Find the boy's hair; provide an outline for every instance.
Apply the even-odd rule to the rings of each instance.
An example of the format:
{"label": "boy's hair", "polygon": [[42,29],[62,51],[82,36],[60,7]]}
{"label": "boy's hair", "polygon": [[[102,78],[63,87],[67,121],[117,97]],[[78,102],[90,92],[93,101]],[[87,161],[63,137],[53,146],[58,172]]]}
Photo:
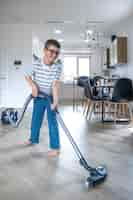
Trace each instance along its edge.
{"label": "boy's hair", "polygon": [[57,47],[59,50],[61,47],[60,43],[56,40],[54,39],[48,39],[45,43],[44,48],[46,48],[46,49],[51,45]]}

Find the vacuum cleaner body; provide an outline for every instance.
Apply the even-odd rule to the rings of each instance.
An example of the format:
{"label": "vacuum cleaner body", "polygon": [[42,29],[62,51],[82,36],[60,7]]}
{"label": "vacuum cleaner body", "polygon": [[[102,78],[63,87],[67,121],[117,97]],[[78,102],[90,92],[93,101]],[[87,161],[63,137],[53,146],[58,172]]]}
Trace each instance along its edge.
{"label": "vacuum cleaner body", "polygon": [[14,121],[14,123],[16,123],[18,119],[18,111],[15,110],[17,109],[12,108],[9,108],[5,109],[3,112],[2,110],[1,116],[1,120],[2,124],[7,125],[7,124],[11,124],[10,120]]}
{"label": "vacuum cleaner body", "polygon": [[[93,187],[94,187],[99,184],[104,182],[108,174],[107,172],[107,168],[105,166],[101,165],[95,168],[89,166],[86,160],[80,150],[78,146],[72,136],[65,124],[58,110],[56,108],[55,112],[56,112],[57,119],[59,123],[64,131],[76,154],[82,167],[88,171],[89,173],[89,177],[86,179],[85,184],[88,188]],[[11,116],[8,111],[8,117],[10,124],[14,127],[18,127],[24,116],[26,110],[29,104],[34,97],[31,95],[29,95],[23,107],[22,112],[20,115],[19,119],[17,121],[16,119],[11,117]],[[42,98],[46,98],[49,102],[49,97],[48,95],[43,93],[44,92],[39,92],[38,96]],[[51,103],[50,101],[49,103]]]}

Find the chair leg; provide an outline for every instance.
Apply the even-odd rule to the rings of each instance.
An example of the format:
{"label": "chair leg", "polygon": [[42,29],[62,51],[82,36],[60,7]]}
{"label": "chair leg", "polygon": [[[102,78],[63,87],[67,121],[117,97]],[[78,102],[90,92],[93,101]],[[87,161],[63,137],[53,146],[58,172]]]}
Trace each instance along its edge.
{"label": "chair leg", "polygon": [[125,114],[127,117],[128,115],[130,119],[130,112],[129,107],[129,103],[126,103],[124,107]]}
{"label": "chair leg", "polygon": [[103,105],[103,117],[105,120],[106,110],[106,106],[104,102],[102,103]]}
{"label": "chair leg", "polygon": [[122,104],[118,104],[118,115],[117,113],[118,118],[122,116],[120,115],[123,115],[123,108]]}
{"label": "chair leg", "polygon": [[126,116],[125,107],[126,104],[124,102],[122,105],[122,116],[126,117],[124,116]]}
{"label": "chair leg", "polygon": [[125,109],[126,116],[128,116],[130,120],[132,116],[132,111],[129,101],[127,104],[126,102]]}
{"label": "chair leg", "polygon": [[84,106],[85,96],[83,94],[82,101],[82,108]]}
{"label": "chair leg", "polygon": [[99,104],[99,120],[102,112],[101,109],[102,108],[101,103],[100,101]]}
{"label": "chair leg", "polygon": [[94,109],[93,107],[94,113],[96,113],[96,104],[98,103],[94,102]]}
{"label": "chair leg", "polygon": [[98,116],[97,114],[98,119],[100,119],[101,106],[101,102],[100,101],[96,103],[96,107],[98,108],[97,111]]}
{"label": "chair leg", "polygon": [[87,99],[85,99],[84,104],[83,108],[84,106],[83,111],[83,115],[84,115],[87,108]]}
{"label": "chair leg", "polygon": [[131,121],[133,121],[132,112],[132,108],[130,103],[128,103],[129,115]]}
{"label": "chair leg", "polygon": [[88,99],[87,106],[86,114],[85,115],[87,119],[88,115],[88,114],[92,103],[90,99],[89,101]]}
{"label": "chair leg", "polygon": [[95,106],[93,105],[96,103],[93,102],[91,107],[90,110],[89,116],[89,120],[91,120],[92,114]]}
{"label": "chair leg", "polygon": [[110,103],[108,101],[106,104],[106,111],[107,117],[110,112]]}
{"label": "chair leg", "polygon": [[117,104],[114,104],[114,121],[116,124],[117,112]]}
{"label": "chair leg", "polygon": [[107,103],[104,103],[104,120],[106,118],[107,108]]}
{"label": "chair leg", "polygon": [[123,114],[123,104],[119,104],[120,110],[119,108],[120,112],[119,113],[121,117]]}
{"label": "chair leg", "polygon": [[110,101],[108,105],[109,106],[108,111],[108,112],[111,117],[111,120],[114,116],[114,103],[113,105]]}

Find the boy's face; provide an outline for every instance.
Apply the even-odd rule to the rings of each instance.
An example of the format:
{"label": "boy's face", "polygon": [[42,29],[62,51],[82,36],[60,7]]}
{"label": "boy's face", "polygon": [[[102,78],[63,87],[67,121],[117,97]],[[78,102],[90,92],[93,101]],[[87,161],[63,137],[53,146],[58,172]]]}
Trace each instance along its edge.
{"label": "boy's face", "polygon": [[59,48],[56,47],[52,45],[49,45],[47,49],[46,47],[44,50],[44,53],[49,63],[50,64],[54,63],[54,62],[57,58],[60,52]]}

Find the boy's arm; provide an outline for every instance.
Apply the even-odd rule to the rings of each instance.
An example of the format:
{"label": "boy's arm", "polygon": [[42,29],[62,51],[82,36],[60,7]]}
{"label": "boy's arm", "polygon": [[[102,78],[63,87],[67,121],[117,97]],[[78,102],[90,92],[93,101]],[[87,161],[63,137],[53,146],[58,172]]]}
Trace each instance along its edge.
{"label": "boy's arm", "polygon": [[61,62],[60,62],[58,66],[58,68],[55,79],[53,82],[52,88],[53,100],[52,109],[56,109],[58,107],[59,95],[59,91],[60,87],[61,77],[63,66]]}
{"label": "boy's arm", "polygon": [[37,97],[38,93],[38,88],[34,81],[33,81],[31,76],[25,76],[25,78],[30,87],[31,87],[32,91],[32,95],[35,97]]}
{"label": "boy's arm", "polygon": [[32,66],[25,66],[24,71],[24,76],[26,81],[31,88],[32,90],[32,94],[35,98],[38,94],[38,88],[35,82],[34,81],[35,72],[34,69],[34,65],[30,65]]}
{"label": "boy's arm", "polygon": [[59,80],[54,80],[53,83],[52,87],[53,95],[53,100],[52,109],[54,109],[58,107],[59,96],[60,82]]}

